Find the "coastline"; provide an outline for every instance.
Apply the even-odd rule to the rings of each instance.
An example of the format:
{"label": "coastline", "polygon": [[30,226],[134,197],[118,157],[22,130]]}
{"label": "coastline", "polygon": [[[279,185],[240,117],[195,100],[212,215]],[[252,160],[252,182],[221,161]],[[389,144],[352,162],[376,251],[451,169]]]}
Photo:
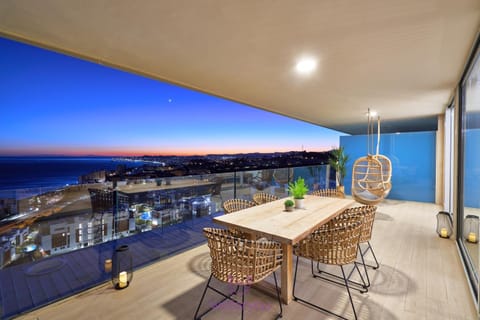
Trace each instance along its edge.
{"label": "coastline", "polygon": [[118,165],[125,165],[129,167],[135,167],[143,165],[143,162],[134,162],[111,157],[98,157],[94,156],[88,157],[38,156],[10,157],[0,156],[0,198],[7,193],[40,193],[78,184],[80,176],[101,170],[114,171]]}

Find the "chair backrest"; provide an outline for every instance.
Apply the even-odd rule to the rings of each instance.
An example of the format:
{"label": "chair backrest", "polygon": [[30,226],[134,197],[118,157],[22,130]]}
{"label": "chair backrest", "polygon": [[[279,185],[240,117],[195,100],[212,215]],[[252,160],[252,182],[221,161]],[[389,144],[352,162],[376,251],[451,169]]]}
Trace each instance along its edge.
{"label": "chair backrest", "polygon": [[243,199],[228,199],[230,200],[226,200],[223,204],[224,212],[226,214],[244,209],[255,206],[255,202]]}
{"label": "chair backrest", "polygon": [[207,239],[212,261],[211,266],[211,271],[214,277],[221,281],[235,284],[246,285],[252,284],[261,281],[281,266],[283,256],[281,245],[273,241],[257,241],[234,237],[228,230],[211,228],[204,228],[203,231]]}
{"label": "chair backrest", "polygon": [[376,206],[367,205],[345,209],[340,215],[340,217],[345,216],[345,217],[352,216],[356,216],[361,215],[363,218],[361,233],[359,243],[363,243],[371,240],[373,225],[377,208]]}
{"label": "chair backrest", "polygon": [[258,192],[253,195],[253,201],[258,205],[273,201],[278,200],[279,198],[278,196],[271,194],[263,192]]}
{"label": "chair backrest", "polygon": [[323,197],[346,198],[345,197],[345,195],[341,192],[336,189],[318,189],[320,190],[315,190],[311,192],[311,195]]}
{"label": "chair backrest", "polygon": [[343,265],[355,262],[362,224],[363,217],[359,215],[351,215],[349,216],[339,216],[331,220],[301,241],[294,249],[295,254],[310,259],[326,264],[339,265]]}

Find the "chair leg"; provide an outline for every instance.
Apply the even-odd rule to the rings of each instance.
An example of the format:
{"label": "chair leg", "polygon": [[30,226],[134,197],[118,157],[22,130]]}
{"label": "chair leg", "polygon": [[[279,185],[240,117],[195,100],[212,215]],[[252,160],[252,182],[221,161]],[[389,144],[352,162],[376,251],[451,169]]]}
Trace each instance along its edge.
{"label": "chair leg", "polygon": [[[368,292],[368,287],[370,286],[369,282],[365,282],[365,280],[356,263],[355,262],[352,269],[346,278],[349,282],[350,288],[358,291],[362,294]],[[312,263],[312,271],[313,277],[331,282],[335,284],[343,286],[343,280],[344,278],[336,274],[330,272],[324,271],[320,269],[320,264],[321,263],[317,262],[317,274],[313,270],[313,260]],[[353,273],[356,268],[361,280],[361,283],[355,281],[349,279]],[[328,277],[321,275],[325,273]],[[367,276],[368,278],[368,273]]]}
{"label": "chair leg", "polygon": [[375,261],[375,265],[370,265],[366,264],[366,266],[368,266],[374,269],[378,269],[380,266],[377,259],[372,246],[371,247],[370,241],[367,241],[367,245],[368,245],[367,249],[363,252],[361,251],[362,256],[363,256],[370,250]]}
{"label": "chair leg", "polygon": [[[367,269],[366,267],[367,267],[365,262],[364,257],[361,251],[361,249],[359,246],[360,256],[362,261],[363,267],[366,277],[367,281],[366,286],[366,288],[370,287],[371,284],[370,281]],[[355,262],[355,266],[357,263],[358,262]],[[357,269],[358,271],[358,266]],[[363,276],[362,279],[363,281]],[[360,271],[359,272],[360,274]]]}
{"label": "chair leg", "polygon": [[[237,284],[236,290],[230,294],[228,295],[227,295],[222,292],[211,286],[210,285],[211,279],[212,281],[213,274],[211,274],[206,285],[199,304],[197,308],[194,316],[194,320],[200,319],[209,312],[211,311],[228,299],[242,306],[242,318],[243,316],[243,295],[242,298],[242,303],[241,303],[231,297],[234,295],[238,292],[239,288]],[[202,304],[208,288],[215,292],[224,297],[221,301],[217,303],[213,306],[208,309],[204,312],[202,314],[198,315],[201,305]],[[244,288],[244,286],[242,286],[242,291]]]}
{"label": "chair leg", "polygon": [[209,285],[213,275],[211,274],[203,292],[203,293],[198,306],[197,308],[194,316],[194,320],[201,319],[201,316],[203,316],[202,314],[199,318],[198,316],[198,313],[204,298],[207,290],[209,287]]}
{"label": "chair leg", "polygon": [[[295,267],[294,278],[293,289],[292,296],[293,294],[293,299],[296,300],[295,291],[296,280],[297,274],[298,265],[299,257],[297,257]],[[313,264],[313,261],[312,262]]]}
{"label": "chair leg", "polygon": [[[299,297],[295,295],[295,288],[298,269],[298,265],[299,257],[297,257],[297,261],[296,262],[294,275],[293,292],[293,298],[295,301],[299,301],[319,310],[335,316],[340,318],[341,319],[348,320],[348,319],[342,316],[322,307],[312,303]],[[352,306],[353,307],[353,302],[349,288],[348,283],[348,279],[346,278],[343,266],[339,266],[341,267],[343,277]],[[355,309],[353,308],[354,314],[356,320],[358,318],[357,317]],[[312,264],[313,266],[313,261]]]}
{"label": "chair leg", "polygon": [[283,317],[283,309],[281,300],[280,295],[280,291],[279,289],[277,280],[275,272],[273,272],[274,279],[276,290],[278,301],[280,309],[280,312],[279,315],[275,318],[278,319]]}
{"label": "chair leg", "polygon": [[243,320],[244,318],[244,312],[245,296],[245,286],[242,286],[242,295],[241,312],[241,319]]}
{"label": "chair leg", "polygon": [[347,278],[346,278],[343,266],[342,265],[340,266],[342,273],[342,274],[344,278],[345,286],[346,286],[349,297],[350,302],[352,307],[355,319],[357,319],[357,316],[356,311],[354,306],[352,297],[350,292],[350,288],[349,287]]}

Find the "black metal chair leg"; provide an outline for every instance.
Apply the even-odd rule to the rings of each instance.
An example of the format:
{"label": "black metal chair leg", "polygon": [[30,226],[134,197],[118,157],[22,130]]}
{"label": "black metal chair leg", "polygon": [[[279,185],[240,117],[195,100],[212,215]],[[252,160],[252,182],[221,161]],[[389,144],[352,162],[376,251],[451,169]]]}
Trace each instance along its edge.
{"label": "black metal chair leg", "polygon": [[[298,269],[298,265],[299,257],[297,257],[297,259],[295,267],[294,277],[293,292],[293,298],[295,301],[299,301],[319,310],[329,314],[337,317],[341,319],[348,320],[348,319],[342,316],[320,306],[312,303],[299,297],[295,295],[295,291],[296,281]],[[353,308],[353,300],[352,300],[348,284],[348,280],[345,275],[345,273],[343,269],[343,266],[340,266],[341,268],[344,281],[346,283],[347,291]],[[354,310],[355,319],[357,319],[355,308]]]}
{"label": "black metal chair leg", "polygon": [[207,290],[208,288],[213,275],[211,274],[203,292],[201,299],[197,308],[194,316],[194,320],[201,319],[201,317],[197,317],[198,313],[204,298]]}
{"label": "black metal chair leg", "polygon": [[[366,283],[364,278],[358,267],[357,263],[354,262],[354,267],[357,271],[361,279],[361,284],[357,282],[353,282],[359,285],[366,290],[358,290],[362,293],[368,292],[369,284]],[[368,273],[367,276],[368,278]]]}
{"label": "black metal chair leg", "polygon": [[[297,257],[295,267],[294,277],[293,290],[292,294],[294,299],[295,300],[296,300],[295,291],[296,280],[297,274],[298,265],[299,257]],[[313,264],[313,261],[312,262]]]}
{"label": "black metal chair leg", "polygon": [[[362,262],[364,271],[366,276],[367,282],[365,288],[369,288],[371,284],[367,269],[366,263],[365,262],[364,257],[360,249],[360,255]],[[355,264],[357,264],[356,261]],[[362,279],[363,281],[363,278]]]}
{"label": "black metal chair leg", "polygon": [[373,269],[378,269],[380,266],[377,259],[372,246],[371,245],[369,240],[367,243],[368,244],[368,248],[369,248],[374,258],[376,265],[377,266],[372,266]]}
{"label": "black metal chair leg", "polygon": [[[213,274],[211,274],[208,281],[203,293],[199,304],[195,313],[194,318],[195,320],[200,319],[205,315],[214,309],[228,299],[232,301],[237,304],[242,306],[242,314],[243,312],[243,302],[241,303],[234,299],[232,296],[237,294],[238,291],[240,286],[238,285],[237,284],[236,290],[228,295],[211,286],[210,285],[211,279],[212,281]],[[200,315],[198,315],[200,308],[207,291],[207,289],[209,289],[215,292],[224,297],[223,299],[205,311]],[[242,286],[242,289],[244,289],[244,286]],[[243,295],[242,298],[243,300]]]}
{"label": "black metal chair leg", "polygon": [[[355,262],[354,265],[349,274],[346,278],[348,280],[351,287],[350,288],[358,291],[362,294],[368,292],[369,284],[366,283],[364,278]],[[320,264],[321,263],[317,262],[317,274],[312,270],[313,277],[316,278],[331,282],[332,283],[343,286],[343,277],[333,273],[325,271],[320,269]],[[361,279],[361,283],[349,279],[355,270],[356,269]],[[313,268],[313,261],[312,266]],[[368,278],[368,273],[367,276]]]}
{"label": "black metal chair leg", "polygon": [[280,309],[280,312],[279,315],[275,318],[278,319],[283,317],[283,309],[281,300],[280,295],[280,291],[279,289],[277,280],[275,272],[273,272],[274,279],[276,290],[278,300]]}
{"label": "black metal chair leg", "polygon": [[352,297],[350,292],[350,288],[349,287],[347,278],[346,278],[343,266],[339,266],[341,267],[342,274],[344,278],[345,286],[346,286],[349,297],[350,302],[352,307],[355,319],[356,320],[357,320],[357,316],[356,311],[354,306]]}
{"label": "black metal chair leg", "polygon": [[242,298],[241,309],[242,307],[241,314],[241,319],[243,320],[244,318],[244,312],[245,296],[245,286],[242,286]]}
{"label": "black metal chair leg", "polygon": [[365,257],[369,250],[370,250],[374,259],[375,263],[375,265],[365,264],[366,266],[371,268],[375,270],[379,268],[380,266],[377,259],[372,247],[369,241],[367,243],[367,247],[364,252],[360,250],[361,255],[364,257]]}

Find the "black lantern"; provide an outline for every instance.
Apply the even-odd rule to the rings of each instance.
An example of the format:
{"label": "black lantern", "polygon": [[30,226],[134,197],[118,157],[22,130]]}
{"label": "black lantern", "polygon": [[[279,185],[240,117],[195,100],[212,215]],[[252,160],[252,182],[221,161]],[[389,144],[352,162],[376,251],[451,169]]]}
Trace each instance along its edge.
{"label": "black lantern", "polygon": [[112,258],[112,283],[116,289],[123,289],[127,287],[132,280],[133,276],[133,269],[132,258],[131,254],[127,245],[123,245],[116,248]]}
{"label": "black lantern", "polygon": [[451,220],[450,214],[449,213],[444,211],[440,211],[436,216],[437,220],[437,224],[436,231],[439,236],[443,238],[449,238],[452,234],[453,230]]}
{"label": "black lantern", "polygon": [[463,233],[464,239],[472,243],[476,243],[478,242],[479,222],[479,217],[474,215],[467,215],[464,220]]}

